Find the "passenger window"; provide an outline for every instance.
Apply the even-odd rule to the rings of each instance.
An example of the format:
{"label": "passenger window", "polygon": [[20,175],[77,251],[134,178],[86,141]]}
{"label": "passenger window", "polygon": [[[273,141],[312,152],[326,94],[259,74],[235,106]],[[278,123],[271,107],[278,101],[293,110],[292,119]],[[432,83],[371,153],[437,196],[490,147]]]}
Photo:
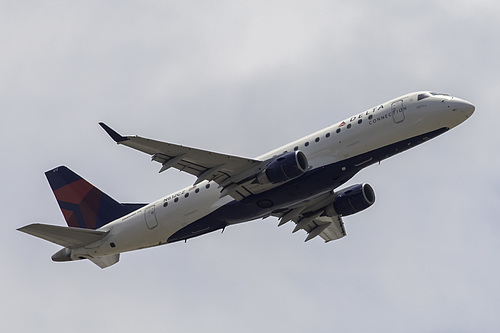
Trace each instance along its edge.
{"label": "passenger window", "polygon": [[320,140],[320,138],[318,136],[315,140],[315,142],[319,142]]}
{"label": "passenger window", "polygon": [[306,147],[309,146],[309,142],[306,142],[305,145]]}
{"label": "passenger window", "polygon": [[326,138],[329,138],[330,137],[330,133],[327,133],[326,136]]}
{"label": "passenger window", "polygon": [[341,129],[339,127],[336,131],[336,133],[340,133],[341,131]]}

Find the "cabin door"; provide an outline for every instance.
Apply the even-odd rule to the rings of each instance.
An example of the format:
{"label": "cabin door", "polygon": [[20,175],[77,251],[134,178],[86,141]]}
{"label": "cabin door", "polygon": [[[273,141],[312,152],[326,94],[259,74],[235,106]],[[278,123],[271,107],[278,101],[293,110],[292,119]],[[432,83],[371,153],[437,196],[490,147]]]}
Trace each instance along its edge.
{"label": "cabin door", "polygon": [[391,109],[392,111],[392,115],[393,121],[397,124],[401,123],[405,120],[405,116],[404,111],[406,109],[403,105],[403,100],[399,100],[399,101],[392,103]]}
{"label": "cabin door", "polygon": [[155,209],[155,205],[153,205],[145,209],[145,213],[144,211],[145,220],[146,224],[149,229],[153,229],[158,226],[158,222],[156,216]]}

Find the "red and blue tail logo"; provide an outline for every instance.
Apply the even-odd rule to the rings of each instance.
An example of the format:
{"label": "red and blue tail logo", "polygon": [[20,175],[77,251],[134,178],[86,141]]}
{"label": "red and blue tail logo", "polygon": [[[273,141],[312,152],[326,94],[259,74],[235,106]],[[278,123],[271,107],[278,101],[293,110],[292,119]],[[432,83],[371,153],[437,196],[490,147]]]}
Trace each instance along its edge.
{"label": "red and blue tail logo", "polygon": [[142,204],[122,204],[116,201],[107,195],[65,166],[61,166],[45,173],[51,187],[66,221],[68,226],[89,229],[97,229],[145,205]]}

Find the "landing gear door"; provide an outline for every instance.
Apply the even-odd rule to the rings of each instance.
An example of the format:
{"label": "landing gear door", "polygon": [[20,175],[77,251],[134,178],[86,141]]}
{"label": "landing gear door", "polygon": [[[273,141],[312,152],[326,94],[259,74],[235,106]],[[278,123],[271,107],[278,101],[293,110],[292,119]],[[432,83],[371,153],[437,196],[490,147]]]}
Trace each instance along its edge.
{"label": "landing gear door", "polygon": [[153,229],[158,226],[158,222],[156,216],[155,209],[155,205],[149,206],[151,207],[146,208],[144,213],[145,219],[146,224],[149,229]]}
{"label": "landing gear door", "polygon": [[392,103],[391,109],[392,111],[392,115],[393,121],[397,124],[401,123],[405,120],[405,116],[404,112],[406,109],[403,104],[403,100],[399,100],[399,101]]}

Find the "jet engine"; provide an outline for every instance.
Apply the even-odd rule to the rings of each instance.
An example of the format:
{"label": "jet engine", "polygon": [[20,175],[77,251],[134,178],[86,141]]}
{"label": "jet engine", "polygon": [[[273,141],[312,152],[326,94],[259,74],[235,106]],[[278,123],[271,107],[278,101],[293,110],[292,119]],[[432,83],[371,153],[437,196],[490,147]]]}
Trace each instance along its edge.
{"label": "jet engine", "polygon": [[288,181],[298,177],[305,173],[308,167],[308,162],[304,152],[299,151],[285,153],[276,157],[268,163],[265,169],[257,175],[257,182],[264,184],[270,183],[275,184]]}
{"label": "jet engine", "polygon": [[373,188],[368,184],[364,183],[351,186],[337,192],[333,204],[333,208],[337,214],[343,216],[347,216],[361,211],[371,206],[375,201],[375,194]]}

